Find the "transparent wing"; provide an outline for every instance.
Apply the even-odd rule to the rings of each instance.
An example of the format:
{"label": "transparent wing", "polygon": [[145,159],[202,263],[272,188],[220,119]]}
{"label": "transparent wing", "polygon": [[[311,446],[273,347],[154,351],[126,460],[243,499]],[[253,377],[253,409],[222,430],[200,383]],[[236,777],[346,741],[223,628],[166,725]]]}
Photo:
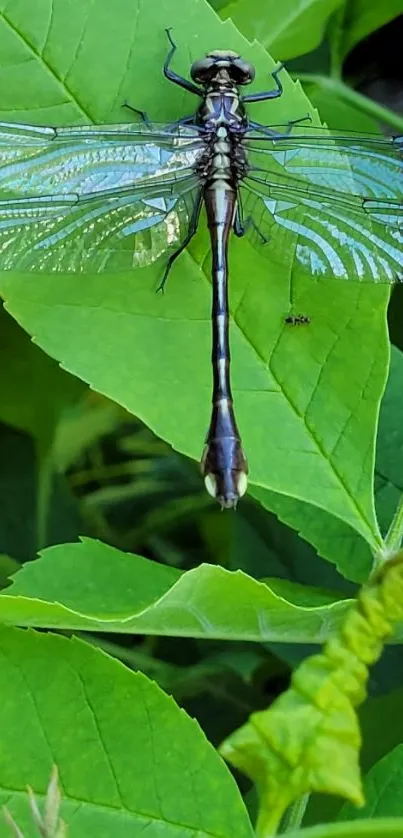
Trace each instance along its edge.
{"label": "transparent wing", "polygon": [[[250,132],[245,142],[251,169],[243,185],[242,205],[245,218],[250,216],[261,233],[268,241],[260,250],[278,261],[279,253],[293,253],[295,260],[294,271],[321,277],[381,282],[394,282],[403,280],[403,138],[383,138],[372,135],[360,136],[347,132],[337,133],[311,128],[284,136],[269,137]],[[259,239],[254,235],[254,241],[259,247]]]}
{"label": "transparent wing", "polygon": [[181,189],[163,191],[155,185],[154,190],[122,190],[118,193],[79,199],[74,194],[63,199],[22,199],[0,202],[0,270],[13,270],[39,272],[85,272],[120,271],[146,266],[163,256],[168,257],[173,250],[178,248],[186,236],[198,189],[197,179],[188,178],[186,184],[181,181]]}
{"label": "transparent wing", "polygon": [[0,123],[0,197],[43,196],[47,195],[58,196],[74,193],[81,196],[155,180],[159,182],[188,173],[193,167],[201,146],[199,134],[195,128],[160,124],[152,125],[148,128],[141,124],[101,126],[86,126],[71,128],[50,128]]}
{"label": "transparent wing", "polygon": [[197,131],[158,125],[153,131],[137,126],[104,126],[101,130],[94,126],[71,129],[37,128],[2,124],[0,128],[0,270],[79,272],[119,271],[147,265],[178,248],[186,237],[199,186],[193,167],[201,146]]}
{"label": "transparent wing", "polygon": [[270,159],[274,168],[278,167],[278,171],[314,185],[345,193],[346,192],[364,197],[378,197],[403,199],[403,136],[386,138],[373,134],[358,134],[354,132],[336,132],[321,128],[288,128],[289,134],[281,133],[281,125],[270,129],[274,136],[250,129],[244,142],[245,148],[251,152],[257,165],[265,165],[264,160]]}

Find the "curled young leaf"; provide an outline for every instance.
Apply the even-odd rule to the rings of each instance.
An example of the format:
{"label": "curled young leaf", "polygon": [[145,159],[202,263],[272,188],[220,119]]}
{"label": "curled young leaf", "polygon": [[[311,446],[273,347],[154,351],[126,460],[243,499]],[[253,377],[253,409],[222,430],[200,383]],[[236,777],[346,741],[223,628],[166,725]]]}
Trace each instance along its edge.
{"label": "curled young leaf", "polygon": [[339,630],[328,640],[321,653],[308,658],[295,670],[290,688],[267,710],[253,714],[248,722],[222,744],[221,753],[229,762],[249,775],[256,784],[260,797],[260,809],[258,821],[258,834],[271,834],[288,806],[302,794],[313,791],[340,795],[358,806],[363,804],[359,759],[361,736],[355,708],[365,699],[369,667],[380,657],[385,640],[392,633],[394,621],[403,619],[403,551],[399,551],[393,558],[382,566],[362,589],[355,603],[347,613]]}

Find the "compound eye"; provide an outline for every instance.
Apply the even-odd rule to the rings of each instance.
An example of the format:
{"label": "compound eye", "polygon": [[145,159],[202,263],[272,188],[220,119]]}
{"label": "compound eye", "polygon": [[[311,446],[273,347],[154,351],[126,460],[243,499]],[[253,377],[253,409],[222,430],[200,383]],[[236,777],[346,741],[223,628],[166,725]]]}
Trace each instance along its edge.
{"label": "compound eye", "polygon": [[195,61],[191,66],[190,73],[192,80],[198,83],[204,84],[211,80],[212,76],[215,72],[215,61],[211,58],[207,57],[200,60]]}
{"label": "compound eye", "polygon": [[242,59],[235,59],[232,65],[233,71],[233,76],[236,83],[240,85],[244,85],[248,84],[252,82],[255,76],[255,69],[253,65],[246,61]]}

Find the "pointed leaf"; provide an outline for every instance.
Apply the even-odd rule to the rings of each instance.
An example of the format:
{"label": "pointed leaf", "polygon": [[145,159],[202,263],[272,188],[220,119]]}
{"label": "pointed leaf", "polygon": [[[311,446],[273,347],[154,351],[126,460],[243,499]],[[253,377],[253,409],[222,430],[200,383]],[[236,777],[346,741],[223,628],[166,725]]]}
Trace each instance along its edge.
{"label": "pointed leaf", "polygon": [[403,802],[401,793],[403,774],[403,745],[399,745],[373,766],[364,778],[363,789],[364,787],[365,804],[360,810],[356,810],[347,803],[343,806],[338,817],[339,821],[358,819],[386,817],[390,816],[397,817],[403,817]]}
{"label": "pointed leaf", "polygon": [[[286,253],[283,269],[273,266],[246,242],[235,242],[231,249],[231,296],[234,393],[239,422],[250,463],[252,484],[311,503],[337,517],[357,531],[376,549],[380,541],[373,509],[372,482],[375,424],[387,366],[387,337],[384,318],[389,289],[292,279]],[[143,419],[155,432],[183,452],[199,459],[210,412],[210,321],[209,244],[203,224],[191,249],[177,262],[164,297],[153,294],[159,275],[158,266],[128,275],[73,277],[1,275],[0,284],[9,311],[62,366]],[[165,26],[172,25],[178,45],[174,68],[188,74],[189,62],[218,43],[240,51],[257,66],[255,89],[266,84],[274,63],[256,43],[252,47],[229,20],[223,24],[206,2],[193,0],[186,15],[174,0],[163,0],[151,10],[147,3],[99,0],[95,7],[90,0],[55,1],[51,20],[25,0],[10,0],[0,34],[0,60],[6,68],[32,65],[30,86],[21,85],[18,68],[2,99],[3,119],[27,118],[37,122],[65,123],[122,120],[121,106],[125,98],[157,120],[174,119],[195,109],[195,99],[164,79],[160,69],[167,53]],[[253,108],[253,116],[271,125],[304,117],[311,108],[299,85],[292,83],[284,71],[284,96]],[[283,322],[292,305],[312,316],[311,328],[290,330]]]}
{"label": "pointed leaf", "polygon": [[[2,723],[0,734],[0,806],[4,803],[26,838],[38,838],[33,826],[26,788],[28,782],[42,811],[53,763],[58,765],[62,796],[61,815],[67,825],[69,838],[87,838],[91,835],[118,835],[124,838],[146,831],[151,836],[164,835],[168,838],[227,837],[252,838],[252,829],[235,782],[213,748],[206,740],[198,725],[152,682],[80,641],[1,627],[0,632]],[[1,838],[11,834],[0,824]]]}
{"label": "pointed leaf", "polygon": [[[283,61],[302,55],[315,49],[322,41],[328,20],[335,11],[343,5],[343,0],[305,0],[297,3],[293,0],[288,0],[280,5],[274,0],[267,0],[263,4],[262,0],[234,0],[219,5],[218,11],[223,19],[231,18],[243,33],[250,39],[256,38],[278,59]],[[211,3],[216,8],[216,2]]]}
{"label": "pointed leaf", "polygon": [[230,572],[218,566],[204,565],[185,573],[134,555],[126,554],[99,542],[84,538],[83,543],[59,545],[45,550],[40,560],[28,563],[14,578],[13,583],[0,597],[0,620],[23,625],[48,626],[114,632],[156,634],[194,637],[286,642],[322,642],[340,621],[348,606],[349,600],[331,602],[329,595],[318,596],[318,592],[280,580],[274,580],[273,589],[239,571]]}
{"label": "pointed leaf", "polygon": [[351,0],[346,6],[346,13],[343,22],[343,35],[342,39],[343,51],[345,55],[353,49],[355,45],[366,38],[372,33],[400,15],[402,11],[401,0],[386,0],[382,3],[378,3],[377,0]]}

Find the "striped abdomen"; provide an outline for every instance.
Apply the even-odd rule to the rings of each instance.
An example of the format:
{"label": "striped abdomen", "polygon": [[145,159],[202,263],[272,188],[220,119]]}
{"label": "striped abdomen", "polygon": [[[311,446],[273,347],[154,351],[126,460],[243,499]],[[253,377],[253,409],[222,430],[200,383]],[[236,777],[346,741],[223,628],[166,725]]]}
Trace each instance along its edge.
{"label": "striped abdomen", "polygon": [[228,296],[228,246],[229,236],[233,225],[237,199],[236,180],[231,165],[229,141],[218,132],[218,137],[211,160],[211,167],[204,189],[204,197],[211,240],[213,297],[212,302],[212,355],[213,377],[212,414],[201,465],[207,489],[219,502],[223,508],[235,507],[239,499],[246,492],[248,468],[234,414],[230,377],[229,319]]}

